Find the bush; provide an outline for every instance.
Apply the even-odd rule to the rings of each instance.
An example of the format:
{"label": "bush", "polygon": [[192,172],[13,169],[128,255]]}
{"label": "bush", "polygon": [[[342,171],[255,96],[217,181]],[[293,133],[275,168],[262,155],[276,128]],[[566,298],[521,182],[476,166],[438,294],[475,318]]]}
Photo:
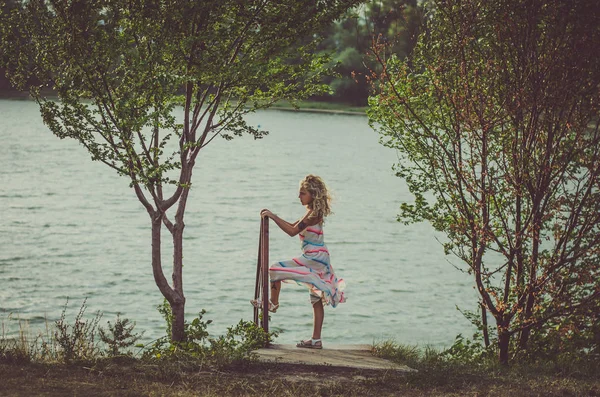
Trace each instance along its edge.
{"label": "bush", "polygon": [[97,328],[102,315],[98,310],[95,317],[89,320],[84,320],[83,316],[87,307],[86,304],[87,299],[85,299],[82,304],[73,325],[68,324],[65,319],[68,300],[64,307],[60,318],[55,322],[56,328],[54,334],[54,338],[59,348],[59,356],[65,363],[69,363],[73,361],[90,361],[96,359],[99,355],[100,351],[95,337]]}
{"label": "bush", "polygon": [[156,308],[164,317],[167,325],[166,330],[166,335],[158,339],[142,353],[144,358],[158,360],[175,360],[194,361],[201,364],[205,363],[214,365],[220,368],[235,362],[241,362],[251,360],[255,358],[254,350],[266,345],[272,338],[276,337],[276,333],[266,334],[262,329],[252,322],[242,320],[235,326],[229,327],[226,334],[215,338],[211,338],[207,329],[212,320],[202,320],[207,311],[203,309],[191,323],[185,322],[184,327],[186,339],[181,342],[172,342],[170,338],[172,321],[172,314],[170,306],[166,300]]}
{"label": "bush", "polygon": [[457,335],[453,344],[451,347],[441,352],[440,356],[443,360],[457,364],[473,366],[477,366],[481,365],[487,361],[486,359],[494,359],[494,352],[492,348],[486,349],[479,341],[466,339],[461,334]]}
{"label": "bush", "polygon": [[449,366],[469,366],[473,367],[488,363],[490,358],[493,360],[493,355],[491,351],[485,349],[482,345],[475,341],[466,340],[463,336],[459,334],[450,348],[440,351],[428,346],[421,348],[417,346],[410,346],[398,344],[392,341],[385,341],[374,346],[375,355],[400,363],[408,365],[410,367],[417,369],[431,368],[435,367],[439,368]]}
{"label": "bush", "polygon": [[108,320],[108,331],[99,326],[99,330],[100,338],[107,346],[106,354],[110,357],[115,357],[125,355],[130,356],[132,355],[131,351],[124,352],[121,350],[133,346],[141,337],[143,334],[132,333],[136,323],[131,323],[129,319],[121,319],[119,312],[113,326]]}

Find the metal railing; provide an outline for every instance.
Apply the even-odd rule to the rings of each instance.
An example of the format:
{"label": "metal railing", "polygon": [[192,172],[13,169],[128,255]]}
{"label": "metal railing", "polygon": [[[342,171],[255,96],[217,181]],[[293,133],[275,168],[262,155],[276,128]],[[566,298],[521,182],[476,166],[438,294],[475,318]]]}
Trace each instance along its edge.
{"label": "metal railing", "polygon": [[264,216],[261,220],[257,266],[255,292],[254,299],[260,299],[262,303],[262,316],[259,315],[259,308],[254,307],[254,321],[256,325],[261,326],[267,334],[269,330],[268,324],[269,318],[269,313],[268,309],[269,305],[269,230],[269,218]]}

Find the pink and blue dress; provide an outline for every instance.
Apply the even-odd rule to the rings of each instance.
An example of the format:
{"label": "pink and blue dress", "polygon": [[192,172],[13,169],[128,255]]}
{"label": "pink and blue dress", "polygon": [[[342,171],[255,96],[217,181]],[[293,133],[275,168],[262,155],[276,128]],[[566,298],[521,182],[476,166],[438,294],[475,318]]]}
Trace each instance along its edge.
{"label": "pink and blue dress", "polygon": [[314,303],[320,300],[325,304],[330,304],[333,308],[345,301],[344,291],[345,283],[343,279],[337,278],[331,265],[329,252],[324,242],[323,228],[321,224],[306,227],[299,235],[303,254],[290,260],[273,263],[269,272],[271,281],[296,282],[307,287],[310,292],[311,302]]}

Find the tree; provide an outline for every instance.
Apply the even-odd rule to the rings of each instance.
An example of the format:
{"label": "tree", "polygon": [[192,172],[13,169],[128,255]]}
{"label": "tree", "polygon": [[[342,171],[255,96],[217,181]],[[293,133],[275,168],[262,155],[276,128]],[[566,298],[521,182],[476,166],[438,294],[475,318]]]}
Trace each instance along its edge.
{"label": "tree", "polygon": [[[33,75],[43,84],[28,87],[39,104],[44,122],[57,137],[76,139],[89,151],[93,160],[100,161],[129,179],[137,197],[149,214],[152,227],[152,266],[155,283],[170,305],[174,317],[171,336],[174,342],[184,340],[183,246],[184,216],[195,163],[201,150],[218,136],[228,139],[247,133],[259,139],[267,133],[245,123],[243,115],[282,99],[292,100],[328,90],[319,80],[328,73],[327,58],[314,55],[315,40],[301,45],[296,39],[327,26],[348,8],[357,4],[355,0],[286,1],[244,0],[202,1],[182,0],[30,0],[22,10],[2,17],[2,50],[7,56],[6,67],[14,85],[25,88]],[[163,223],[171,234],[173,250],[172,285],[167,280],[162,267],[161,230]],[[58,101],[45,98],[39,93],[42,86],[49,86],[57,93]],[[173,218],[166,214],[170,209],[175,212]],[[183,116],[177,117],[182,108]]]}
{"label": "tree", "polygon": [[[405,179],[416,200],[402,205],[399,219],[407,223],[425,220],[447,236],[445,252],[456,256],[472,276],[480,298],[481,317],[471,317],[483,332],[485,343],[489,344],[487,313],[495,319],[499,361],[507,365],[511,350],[517,355],[526,349],[532,328],[543,335],[548,325],[562,324],[561,319],[578,317],[595,306],[600,295],[600,130],[600,62],[596,54],[600,48],[600,10],[593,0],[517,0],[490,2],[471,0],[440,0],[434,2],[427,19],[427,26],[410,60],[401,62],[380,43],[373,50],[384,71],[379,76],[379,94],[370,99],[370,123],[381,132],[383,144],[400,152],[400,162],[396,165],[397,175]],[[584,321],[577,324],[584,327],[598,326]]]}

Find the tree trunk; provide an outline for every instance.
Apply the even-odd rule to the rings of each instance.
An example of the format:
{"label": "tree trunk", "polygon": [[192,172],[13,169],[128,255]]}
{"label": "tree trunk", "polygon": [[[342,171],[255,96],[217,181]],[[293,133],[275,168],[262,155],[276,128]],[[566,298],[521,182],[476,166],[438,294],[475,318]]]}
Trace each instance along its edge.
{"label": "tree trunk", "polygon": [[[541,217],[536,213],[533,220],[534,229],[532,251],[531,267],[529,273],[530,280],[527,291],[528,293],[526,305],[524,312],[524,321],[527,322],[531,321],[535,299],[537,284],[537,267],[539,255],[539,249],[541,221]],[[519,343],[519,349],[524,351],[527,347],[531,329],[528,325],[520,334]],[[536,202],[534,203],[537,207],[540,204]]]}
{"label": "tree trunk", "polygon": [[161,235],[162,219],[163,215],[157,211],[149,211],[152,222],[152,266],[154,279],[157,286],[162,294],[167,300],[171,306],[173,317],[171,337],[173,341],[183,341],[185,337],[184,328],[184,309],[185,301],[182,292],[176,291],[172,289],[164,275],[162,268],[161,251]]}
{"label": "tree trunk", "polygon": [[175,303],[171,303],[171,308],[173,317],[172,321],[171,338],[172,342],[180,342],[184,341],[186,337],[185,332],[184,324],[185,320],[184,316],[185,312],[185,298]]}
{"label": "tree trunk", "polygon": [[[173,271],[172,276],[174,293],[178,297],[177,301],[171,303],[173,316],[172,337],[172,341],[182,341],[186,338],[184,325],[185,321],[184,312],[185,314],[185,297],[183,291],[183,234],[185,226],[184,219],[185,209],[189,192],[189,188],[185,188],[181,194],[175,216],[175,224],[172,231],[173,243]],[[183,183],[188,183],[191,178],[191,171],[184,166],[187,172]]]}
{"label": "tree trunk", "polygon": [[173,263],[173,272],[172,276],[173,282],[173,287],[176,295],[180,297],[178,301],[171,304],[173,316],[172,337],[172,341],[181,341],[185,339],[185,335],[184,324],[185,320],[184,316],[185,298],[183,292],[183,279],[182,274],[183,262],[183,242],[183,222],[175,224],[173,235],[173,246],[174,250]]}
{"label": "tree trunk", "polygon": [[504,321],[497,326],[498,333],[499,360],[502,365],[508,366],[509,358],[509,354],[510,334],[508,331],[508,325]]}
{"label": "tree trunk", "polygon": [[488,348],[490,344],[488,329],[487,314],[487,312],[483,302],[480,303],[481,308],[482,324],[483,329],[482,330],[484,339],[485,347]]}
{"label": "tree trunk", "polygon": [[[528,344],[531,328],[527,327],[521,331],[519,339],[519,350],[526,350]],[[525,311],[525,317],[528,321],[531,317],[533,304],[534,302],[534,297],[532,293],[528,298],[528,299]]]}

